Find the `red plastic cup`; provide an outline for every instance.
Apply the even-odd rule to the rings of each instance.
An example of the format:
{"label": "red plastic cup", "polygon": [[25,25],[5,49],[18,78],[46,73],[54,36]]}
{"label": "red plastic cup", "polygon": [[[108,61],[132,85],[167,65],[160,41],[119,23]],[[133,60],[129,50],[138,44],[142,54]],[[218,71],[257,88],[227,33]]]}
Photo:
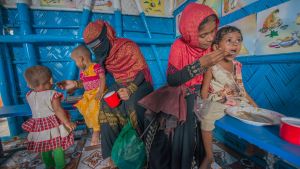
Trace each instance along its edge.
{"label": "red plastic cup", "polygon": [[120,99],[117,93],[118,92],[113,91],[108,93],[104,96],[105,103],[106,102],[109,106],[109,107],[113,108],[117,107],[120,103],[121,100]]}
{"label": "red plastic cup", "polygon": [[300,119],[298,118],[287,117],[283,117],[282,119],[281,117],[280,135],[283,139],[293,144],[299,145],[300,147]]}

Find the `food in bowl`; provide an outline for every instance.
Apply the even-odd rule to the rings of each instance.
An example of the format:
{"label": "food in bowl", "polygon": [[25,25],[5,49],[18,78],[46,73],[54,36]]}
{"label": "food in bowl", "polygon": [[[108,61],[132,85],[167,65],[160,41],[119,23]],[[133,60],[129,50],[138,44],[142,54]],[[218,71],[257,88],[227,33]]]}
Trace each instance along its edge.
{"label": "food in bowl", "polygon": [[243,111],[239,111],[235,114],[240,118],[246,120],[254,121],[255,122],[268,123],[272,123],[275,122],[271,119],[265,116],[257,114],[250,113],[250,112]]}

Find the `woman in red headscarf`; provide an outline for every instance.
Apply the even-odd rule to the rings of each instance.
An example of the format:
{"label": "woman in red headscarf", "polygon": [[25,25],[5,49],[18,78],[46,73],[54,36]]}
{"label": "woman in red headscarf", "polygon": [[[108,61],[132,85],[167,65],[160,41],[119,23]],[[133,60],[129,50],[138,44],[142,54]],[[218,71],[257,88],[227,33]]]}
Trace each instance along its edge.
{"label": "woman in red headscarf", "polygon": [[[179,29],[182,36],[174,42],[171,48],[168,67],[167,76],[168,85],[158,90],[143,98],[139,103],[151,111],[158,113],[158,122],[150,124],[150,129],[145,138],[154,138],[150,147],[149,169],[182,169],[199,168],[205,156],[201,135],[200,125],[194,113],[194,101],[199,94],[203,78],[203,74],[207,69],[223,59],[226,54],[223,50],[219,49],[214,51],[210,50],[217,30],[219,22],[217,16],[212,9],[204,5],[194,3],[190,3],[183,11],[180,20]],[[157,132],[153,137],[153,130]],[[147,148],[149,147],[147,139],[146,141]]]}
{"label": "woman in red headscarf", "polygon": [[[138,100],[145,96],[153,91],[153,88],[151,82],[151,75],[145,60],[137,44],[128,39],[122,38],[117,38],[113,29],[108,23],[101,20],[97,20],[88,24],[85,29],[83,35],[86,45],[94,52],[96,59],[105,70],[113,76],[116,83],[110,86],[108,92],[113,91],[117,91],[122,101],[118,107],[114,108],[110,108],[105,101],[101,99],[101,106],[99,116],[100,130],[101,136],[102,154],[104,158],[110,157],[113,144],[126,121],[127,115],[131,120],[133,125],[140,134],[143,130],[144,126],[144,115],[145,109],[136,104]],[[65,89],[73,89],[76,87],[82,87],[81,81],[80,83],[74,83],[74,81],[65,81],[62,83]]]}

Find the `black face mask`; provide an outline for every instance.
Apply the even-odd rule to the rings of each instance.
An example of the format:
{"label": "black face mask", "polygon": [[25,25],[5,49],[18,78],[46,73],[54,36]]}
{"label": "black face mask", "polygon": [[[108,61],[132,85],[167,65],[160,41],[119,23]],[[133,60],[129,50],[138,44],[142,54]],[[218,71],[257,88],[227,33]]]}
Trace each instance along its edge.
{"label": "black face mask", "polygon": [[87,44],[93,51],[96,57],[96,61],[101,65],[104,65],[105,60],[109,53],[110,49],[110,43],[108,38],[107,37],[107,31],[106,26],[104,26],[102,31],[98,38],[92,42],[88,44]]}
{"label": "black face mask", "polygon": [[94,49],[93,50],[94,53],[96,57],[96,61],[101,65],[104,65],[104,62],[109,53],[110,49],[110,44],[108,39],[106,38],[107,39],[103,42],[104,43]]}

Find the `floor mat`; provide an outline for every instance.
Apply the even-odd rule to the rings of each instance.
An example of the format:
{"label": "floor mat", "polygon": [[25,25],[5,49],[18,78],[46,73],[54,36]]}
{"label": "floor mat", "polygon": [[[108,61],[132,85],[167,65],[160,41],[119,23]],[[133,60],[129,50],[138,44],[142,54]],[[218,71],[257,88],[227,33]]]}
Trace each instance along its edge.
{"label": "floor mat", "polygon": [[[5,157],[0,158],[0,169],[44,169],[45,167],[41,159],[40,154],[41,153],[32,153],[26,150],[25,141],[24,137],[14,137],[13,139],[9,141],[3,142],[4,156]],[[81,152],[84,146],[86,141],[85,136],[86,138],[87,134],[86,130],[79,130],[74,132],[74,133],[75,138],[82,138],[78,140],[75,140],[74,144],[68,149],[65,152],[65,156],[66,162],[67,164],[66,169],[75,169],[78,165],[81,156]]]}
{"label": "floor mat", "polygon": [[[101,152],[101,145],[95,146],[90,147],[90,137],[87,137],[87,133],[83,131],[76,131],[74,136],[81,139],[75,141],[75,144],[65,151],[67,165],[66,169],[108,169],[108,159],[103,159]],[[21,137],[17,137],[13,140],[8,142],[4,142],[4,148],[6,151],[6,158],[4,162],[0,165],[0,169],[44,169],[45,167],[38,153],[29,153],[25,148],[24,141]],[[259,169],[263,168],[259,166],[252,161],[240,154],[234,151],[223,144],[215,141],[213,145],[213,150],[214,154],[215,162],[212,166],[213,169],[253,169]],[[11,149],[8,151],[6,150]]]}
{"label": "floor mat", "polygon": [[78,169],[109,169],[108,164],[108,159],[103,159],[101,152],[101,144],[100,144],[96,146],[90,146],[90,137],[86,142],[84,147],[82,151],[82,153],[79,164],[78,165]]}

